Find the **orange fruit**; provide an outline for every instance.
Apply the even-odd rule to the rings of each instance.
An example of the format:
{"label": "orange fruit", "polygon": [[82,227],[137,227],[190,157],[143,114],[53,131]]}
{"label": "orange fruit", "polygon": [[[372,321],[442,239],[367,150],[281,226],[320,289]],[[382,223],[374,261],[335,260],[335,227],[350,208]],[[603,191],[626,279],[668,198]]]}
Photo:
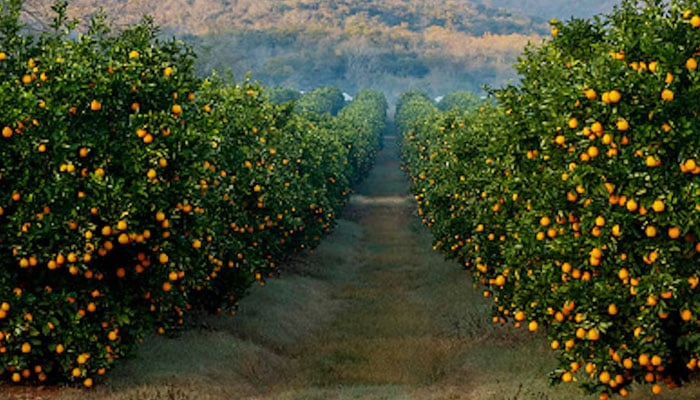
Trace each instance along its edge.
{"label": "orange fruit", "polygon": [[102,104],[98,100],[94,99],[91,101],[90,108],[93,111],[100,111],[102,108]]}
{"label": "orange fruit", "polygon": [[674,93],[670,89],[666,88],[662,90],[661,95],[661,99],[664,101],[669,101],[669,102],[674,100]]}
{"label": "orange fruit", "polygon": [[573,376],[570,372],[566,371],[562,376],[562,382],[567,383],[572,382],[573,380]]}
{"label": "orange fruit", "polygon": [[537,331],[539,326],[537,321],[531,321],[528,325],[528,330],[532,332],[533,332]]}
{"label": "orange fruit", "polygon": [[590,330],[589,330],[587,334],[587,336],[588,340],[593,341],[597,341],[600,337],[600,333],[594,328]]}
{"label": "orange fruit", "polygon": [[654,237],[657,235],[657,231],[654,225],[648,225],[645,229],[645,233],[647,237]]}
{"label": "orange fruit", "polygon": [[594,100],[597,98],[597,94],[595,90],[591,88],[587,89],[584,92],[585,97],[589,100]]}
{"label": "orange fruit", "polygon": [[618,130],[619,131],[623,132],[628,130],[629,129],[629,125],[628,121],[624,119],[621,119],[616,122],[616,126]]}
{"label": "orange fruit", "polygon": [[677,227],[670,227],[668,230],[668,236],[672,239],[676,239],[680,237],[681,232],[679,228]]}
{"label": "orange fruit", "polygon": [[692,319],[692,313],[689,309],[685,309],[681,311],[681,318],[683,321],[688,322]]}
{"label": "orange fruit", "polygon": [[32,348],[30,343],[26,342],[24,342],[21,346],[21,352],[27,354],[25,353],[30,353]]}
{"label": "orange fruit", "polygon": [[78,355],[78,356],[76,360],[78,364],[83,365],[83,364],[87,363],[88,360],[90,356],[86,353],[85,353]]}
{"label": "orange fruit", "polygon": [[166,253],[162,253],[160,254],[158,259],[161,264],[165,264],[168,263],[169,259],[169,257]]}
{"label": "orange fruit", "polygon": [[601,123],[596,121],[591,126],[591,132],[592,132],[597,135],[599,135],[603,133],[603,127]]}
{"label": "orange fruit", "polygon": [[658,199],[653,202],[652,207],[653,210],[658,213],[663,212],[665,209],[665,205],[663,201],[664,200]]}
{"label": "orange fruit", "polygon": [[609,92],[609,94],[608,98],[610,103],[616,103],[620,102],[621,98],[621,93],[617,90],[613,90]]}

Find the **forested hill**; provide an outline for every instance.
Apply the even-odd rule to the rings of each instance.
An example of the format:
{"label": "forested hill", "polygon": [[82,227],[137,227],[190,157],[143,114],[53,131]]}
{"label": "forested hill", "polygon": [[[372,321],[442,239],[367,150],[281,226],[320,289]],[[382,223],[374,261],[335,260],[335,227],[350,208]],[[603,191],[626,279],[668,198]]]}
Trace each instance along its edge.
{"label": "forested hill", "polygon": [[[527,0],[528,10],[524,12],[517,1],[502,0],[71,0],[68,15],[83,19],[102,8],[116,28],[138,20],[145,14],[150,14],[166,36],[178,36],[191,44],[200,56],[198,67],[203,74],[215,69],[221,71],[231,70],[236,79],[242,79],[246,73],[268,85],[282,85],[304,90],[323,85],[334,85],[352,94],[364,86],[384,90],[390,100],[407,89],[420,89],[437,96],[459,89],[479,90],[484,84],[498,85],[513,77],[512,64],[528,42],[540,42],[549,30],[547,19],[562,15],[561,7],[575,7],[567,0]],[[37,28],[50,19],[50,2],[45,0],[25,0],[26,20]]]}
{"label": "forested hill", "polygon": [[[503,9],[492,8],[474,1],[434,0],[223,0],[71,0],[70,15],[81,16],[92,14],[101,7],[118,23],[125,23],[137,20],[145,13],[152,15],[158,24],[174,33],[204,35],[238,28],[262,30],[303,26],[307,29],[341,29],[351,31],[364,23],[376,29],[399,27],[415,32],[436,26],[480,36],[486,32],[497,34],[518,33],[542,31],[544,25],[542,19],[533,21],[531,17],[520,16]],[[45,13],[51,3],[43,0],[26,0],[27,8]]]}

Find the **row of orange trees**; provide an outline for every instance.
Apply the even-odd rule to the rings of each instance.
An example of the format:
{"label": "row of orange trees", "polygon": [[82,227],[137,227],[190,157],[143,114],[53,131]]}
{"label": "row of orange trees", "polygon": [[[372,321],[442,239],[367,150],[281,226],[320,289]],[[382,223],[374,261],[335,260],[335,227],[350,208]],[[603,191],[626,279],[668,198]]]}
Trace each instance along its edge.
{"label": "row of orange trees", "polygon": [[36,37],[23,34],[18,18],[21,1],[7,1],[0,5],[0,259],[0,377],[13,382],[75,381],[88,387],[150,332],[162,333],[184,324],[189,311],[233,309],[251,283],[263,282],[285,255],[315,245],[330,228],[352,187],[370,167],[384,125],[386,102],[380,93],[363,91],[336,116],[293,113],[293,105],[277,106],[268,101],[264,89],[253,83],[231,84],[215,75],[201,80],[194,75],[192,51],[177,42],[157,40],[157,29],[149,20],[118,33],[110,32],[98,16],[85,34],[74,36],[74,23],[63,19],[65,6],[59,4],[51,31]]}
{"label": "row of orange trees", "polygon": [[697,97],[700,92],[700,1],[625,1],[609,15],[591,20],[552,21],[552,39],[527,49],[516,66],[521,82],[493,91],[493,102],[472,113],[451,112],[439,113],[431,101],[419,93],[404,94],[397,109],[397,125],[403,129],[403,153],[424,221],[433,228],[438,249],[462,261],[494,303],[496,323],[509,321],[532,331],[544,328],[560,358],[560,368],[551,374],[554,381],[577,382],[604,399],[614,394],[627,395],[633,382],[648,383],[653,394],[691,379],[700,358],[700,180],[700,123]]}

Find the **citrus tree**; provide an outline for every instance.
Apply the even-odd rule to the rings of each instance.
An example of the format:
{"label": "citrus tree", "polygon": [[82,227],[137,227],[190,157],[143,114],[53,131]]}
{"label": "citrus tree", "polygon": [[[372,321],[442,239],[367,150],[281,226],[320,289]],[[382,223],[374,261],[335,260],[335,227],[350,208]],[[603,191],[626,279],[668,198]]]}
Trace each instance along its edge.
{"label": "citrus tree", "polygon": [[36,37],[24,34],[19,23],[20,1],[7,1],[1,6],[0,33],[0,282],[0,377],[15,383],[73,381],[88,387],[151,332],[164,333],[185,324],[189,310],[232,311],[251,283],[261,283],[290,252],[315,246],[332,227],[334,218],[360,176],[355,165],[367,166],[376,151],[387,105],[382,96],[371,96],[346,106],[366,113],[347,112],[340,118],[293,114],[289,106],[273,106],[259,85],[248,81],[236,85],[214,75],[203,80],[194,75],[195,54],[180,42],[158,40],[158,28],[148,19],[119,33],[109,31],[102,14],[92,19],[86,32],[75,35],[77,22],[65,20],[65,3],[55,4],[56,17],[51,30]]}
{"label": "citrus tree", "polygon": [[493,92],[499,106],[464,115],[446,113],[412,124],[404,134],[404,149],[426,220],[436,228],[436,246],[461,259],[495,303],[496,322],[512,321],[533,331],[545,328],[562,363],[552,377],[557,381],[577,381],[603,399],[613,394],[627,395],[631,382],[648,382],[654,394],[690,379],[696,369],[699,350],[697,320],[700,304],[697,292],[698,234],[697,161],[697,53],[700,42],[700,3],[693,1],[625,1],[609,15],[591,20],[552,21],[552,39],[525,51],[517,66],[521,82]]}

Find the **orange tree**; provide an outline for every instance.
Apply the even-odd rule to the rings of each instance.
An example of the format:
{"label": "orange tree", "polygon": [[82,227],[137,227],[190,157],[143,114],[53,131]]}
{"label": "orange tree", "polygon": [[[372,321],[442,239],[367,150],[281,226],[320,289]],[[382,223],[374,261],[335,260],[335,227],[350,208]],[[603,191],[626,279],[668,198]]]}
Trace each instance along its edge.
{"label": "orange tree", "polygon": [[[233,86],[215,77],[200,81],[193,73],[194,54],[178,42],[157,40],[157,28],[148,20],[117,34],[108,31],[100,16],[92,21],[88,32],[70,40],[75,24],[64,19],[65,4],[57,4],[53,30],[38,37],[23,36],[18,21],[20,1],[3,2],[0,47],[0,254],[0,376],[13,382],[78,381],[88,387],[149,332],[163,332],[183,324],[188,310],[232,308],[251,283],[271,273],[276,263],[292,250],[314,246],[328,229],[358,175],[350,165],[366,165],[377,145],[384,119],[376,117],[368,126],[357,112],[322,123],[291,113],[289,107],[272,106],[259,85],[247,82]],[[378,97],[346,106],[367,111],[366,115],[384,115],[386,104]],[[348,127],[364,127],[355,135]],[[350,148],[364,149],[353,157]]]}
{"label": "orange tree", "polygon": [[[545,327],[562,364],[552,375],[557,382],[579,380],[589,390],[605,398],[614,393],[626,395],[632,382],[648,382],[653,393],[661,392],[663,383],[673,387],[690,378],[697,365],[699,349],[697,323],[700,301],[697,292],[698,217],[697,188],[697,112],[694,99],[698,91],[697,60],[700,41],[700,3],[693,1],[624,2],[607,17],[591,20],[553,21],[552,40],[526,50],[517,66],[522,82],[493,92],[499,107],[465,115],[444,114],[411,126],[404,134],[406,160],[415,180],[431,182],[416,185],[427,222],[436,226],[437,246],[460,258],[486,288],[485,294],[496,301],[497,321],[511,320],[532,330]],[[479,146],[475,151],[463,146]]]}
{"label": "orange tree", "polygon": [[64,23],[59,5],[54,33],[32,38],[19,36],[15,18],[7,14],[2,23],[0,74],[3,87],[0,158],[0,252],[2,256],[0,332],[0,371],[14,382],[64,376],[92,385],[92,376],[101,374],[156,323],[167,325],[181,320],[177,313],[187,303],[180,294],[195,281],[185,278],[189,264],[182,261],[186,254],[182,236],[174,233],[203,222],[175,209],[177,204],[196,198],[195,184],[199,181],[197,159],[212,149],[208,138],[188,128],[187,122],[192,94],[199,84],[192,73],[193,55],[175,42],[154,42],[156,30],[148,21],[113,37],[96,18],[88,33],[73,41],[64,38],[71,26]]}

